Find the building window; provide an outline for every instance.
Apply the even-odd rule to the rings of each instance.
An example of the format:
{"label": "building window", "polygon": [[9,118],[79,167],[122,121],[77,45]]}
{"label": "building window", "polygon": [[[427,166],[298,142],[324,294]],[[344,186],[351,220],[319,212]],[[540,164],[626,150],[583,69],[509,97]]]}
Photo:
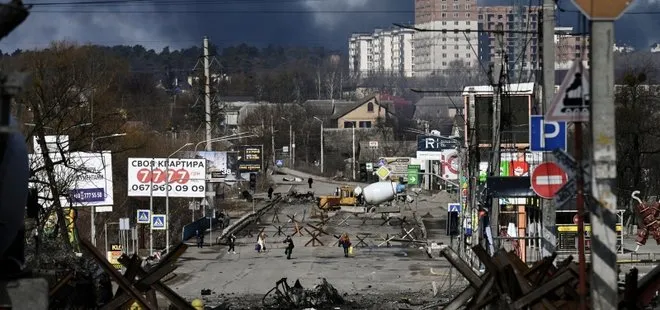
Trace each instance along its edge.
{"label": "building window", "polygon": [[372,102],[369,102],[367,106],[367,111],[370,112],[374,112],[374,107]]}
{"label": "building window", "polygon": [[349,121],[345,121],[344,124],[344,128],[351,128],[355,127],[355,122]]}
{"label": "building window", "polygon": [[447,6],[448,5],[444,4],[441,6],[442,10],[447,10]]}
{"label": "building window", "polygon": [[459,46],[457,45],[455,45],[455,49],[458,50],[459,48]]}
{"label": "building window", "polygon": [[470,52],[469,54],[468,52],[466,55],[466,58],[470,58],[471,56]]}
{"label": "building window", "polygon": [[459,58],[459,54],[455,54],[455,58]]}
{"label": "building window", "polygon": [[[470,25],[470,21],[466,21],[466,25]],[[466,13],[466,17],[469,17],[470,13]]]}
{"label": "building window", "polygon": [[445,54],[444,52],[442,55],[443,58],[446,58],[447,56],[446,52]]}
{"label": "building window", "polygon": [[[442,12],[444,13],[441,13],[442,18],[443,17],[446,17],[446,13]],[[443,23],[444,23],[444,22],[443,21]]]}
{"label": "building window", "polygon": [[359,128],[371,128],[372,126],[372,122],[370,121],[360,121],[359,124]]}
{"label": "building window", "polygon": [[[471,15],[470,13],[466,13],[465,15],[468,19],[469,17],[470,19]],[[468,26],[470,22],[468,20],[467,22]]]}
{"label": "building window", "polygon": [[[447,25],[446,21],[442,21],[442,25]],[[444,14],[444,13],[443,12],[443,14]]]}
{"label": "building window", "polygon": [[446,64],[448,63],[443,61],[442,64],[444,66],[448,65]]}
{"label": "building window", "polygon": [[446,45],[443,45],[442,48],[444,51],[446,49]]}
{"label": "building window", "polygon": [[470,10],[471,9],[471,5],[470,4],[466,4],[465,7],[466,10]]}
{"label": "building window", "polygon": [[454,4],[453,9],[457,11],[460,9],[459,4]]}

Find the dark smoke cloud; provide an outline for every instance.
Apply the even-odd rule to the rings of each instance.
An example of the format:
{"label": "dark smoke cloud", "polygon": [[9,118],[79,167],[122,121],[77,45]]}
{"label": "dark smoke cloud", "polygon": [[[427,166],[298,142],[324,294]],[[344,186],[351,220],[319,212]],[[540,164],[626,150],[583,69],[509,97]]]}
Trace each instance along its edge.
{"label": "dark smoke cloud", "polygon": [[[263,46],[270,44],[321,46],[345,51],[349,35],[354,32],[371,32],[376,28],[390,28],[394,22],[405,23],[414,22],[414,0],[247,0],[243,2],[235,0],[201,1],[192,0],[184,5],[162,5],[155,0],[138,5],[127,5],[107,7],[64,7],[46,8],[36,7],[22,26],[0,42],[0,49],[8,53],[17,48],[25,49],[46,47],[52,40],[68,40],[84,43],[92,43],[108,45],[125,44],[132,45],[139,44],[158,51],[166,46],[176,49],[200,44],[203,36],[208,35],[213,43],[222,46],[239,43],[245,43]],[[629,15],[623,17],[616,25],[618,41],[644,47],[660,40],[659,33],[652,30],[660,28],[660,15]],[[660,0],[638,0],[631,9],[636,11],[647,10],[660,11]],[[323,12],[330,10],[389,10],[400,11],[395,13],[343,14]],[[576,25],[577,13],[561,13],[559,20],[562,25]],[[237,10],[241,11],[270,10],[293,11],[288,14],[256,13],[217,13]],[[496,5],[511,4],[514,0],[479,0],[480,5]],[[560,0],[560,6],[567,10],[574,10],[570,0]],[[70,13],[81,10],[104,11],[89,13]],[[32,3],[51,2],[55,0],[33,0]],[[529,1],[515,0],[515,3],[527,5]],[[539,4],[540,0],[533,0],[531,4]],[[195,11],[198,13],[185,13],[185,11]],[[134,13],[147,11],[152,13]],[[42,12],[46,10],[58,12]]]}

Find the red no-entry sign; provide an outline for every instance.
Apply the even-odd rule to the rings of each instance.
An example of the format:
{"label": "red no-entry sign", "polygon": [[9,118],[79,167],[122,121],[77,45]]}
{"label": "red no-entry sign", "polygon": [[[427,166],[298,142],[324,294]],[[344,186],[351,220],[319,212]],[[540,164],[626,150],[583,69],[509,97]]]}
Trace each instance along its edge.
{"label": "red no-entry sign", "polygon": [[532,189],[541,197],[547,199],[552,199],[555,194],[567,183],[567,174],[560,166],[552,162],[545,162],[535,168],[531,176],[531,181]]}

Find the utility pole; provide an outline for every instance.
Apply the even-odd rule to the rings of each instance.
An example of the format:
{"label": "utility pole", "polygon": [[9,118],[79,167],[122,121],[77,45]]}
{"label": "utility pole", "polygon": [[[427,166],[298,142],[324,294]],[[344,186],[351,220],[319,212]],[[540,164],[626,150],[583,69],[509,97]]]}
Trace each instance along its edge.
{"label": "utility pole", "polygon": [[[591,20],[591,27],[591,92],[591,130],[593,147],[592,158],[592,190],[594,199],[602,204],[596,208],[597,212],[591,212],[590,217],[592,232],[592,243],[591,260],[593,268],[591,276],[591,299],[594,310],[615,309],[618,304],[618,287],[616,253],[616,221],[617,197],[613,189],[616,183],[617,176],[616,161],[616,148],[614,90],[614,62],[612,48],[614,41],[614,29],[613,20]],[[578,196],[583,194],[578,190]]]}
{"label": "utility pole", "polygon": [[353,122],[352,129],[352,165],[351,163],[353,181],[355,181],[356,177],[356,153],[355,134],[355,122]]}
{"label": "utility pole", "polygon": [[[542,53],[543,99],[541,107],[542,114],[545,115],[548,108],[553,100],[555,83],[555,44],[554,39],[555,17],[555,0],[544,0],[542,15]],[[541,199],[542,221],[543,225],[542,238],[542,256],[545,257],[551,256],[556,250],[556,235],[555,231],[556,223],[556,209],[552,200],[547,200]],[[543,162],[548,161],[548,155],[545,151],[543,154]]]}
{"label": "utility pole", "polygon": [[[205,100],[205,139],[206,141],[205,150],[209,152],[212,151],[212,136],[211,101],[210,76],[210,61],[209,40],[207,36],[204,36],[203,40],[204,74],[205,80],[204,84],[205,88],[204,94]],[[214,208],[215,204],[214,200],[215,196],[211,189],[212,185],[209,181],[211,179],[206,178],[205,190],[207,199],[207,202],[212,214],[211,214],[210,222],[215,215]],[[207,217],[206,210],[204,210],[203,216]],[[209,240],[210,245],[212,245],[212,240]],[[213,193],[213,195],[209,195],[208,193]]]}
{"label": "utility pole", "polygon": [[271,134],[271,144],[272,160],[273,166],[276,162],[275,143],[274,128],[273,119],[271,118],[270,128]]}
{"label": "utility pole", "polygon": [[[478,143],[478,130],[476,130],[476,108],[475,95],[472,93],[468,95],[468,105],[467,109],[468,121],[468,125],[466,133],[468,137],[468,187],[469,211],[466,213],[467,221],[466,227],[471,230],[471,235],[468,245],[474,245],[479,244],[479,240],[480,228],[477,222],[473,221],[478,211],[477,193],[479,176],[479,167],[480,159]],[[465,258],[474,266],[475,259],[472,252],[466,248]],[[468,241],[466,237],[466,243]]]}
{"label": "utility pole", "polygon": [[[492,72],[493,76],[492,81],[496,83],[493,87],[493,99],[492,108],[493,112],[492,121],[492,134],[491,161],[489,166],[490,176],[496,177],[500,175],[500,168],[501,118],[501,109],[502,85],[505,67],[503,54],[504,54],[503,24],[497,24],[496,43],[497,55],[494,60],[494,64]],[[491,255],[494,255],[495,249],[499,248],[499,239],[495,238],[499,233],[499,215],[500,207],[498,198],[493,197],[491,204],[490,222],[492,238],[491,251]]]}

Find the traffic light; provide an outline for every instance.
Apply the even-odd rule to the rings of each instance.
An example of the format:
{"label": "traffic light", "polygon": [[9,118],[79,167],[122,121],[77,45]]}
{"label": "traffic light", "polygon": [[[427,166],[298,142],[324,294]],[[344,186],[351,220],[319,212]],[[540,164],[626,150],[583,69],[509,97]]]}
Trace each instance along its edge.
{"label": "traffic light", "polygon": [[448,236],[455,236],[459,234],[459,213],[457,212],[448,212],[447,222],[446,227],[446,232]]}
{"label": "traffic light", "polygon": [[360,163],[359,166],[359,181],[365,183],[368,181],[368,176],[367,172],[366,165],[365,163]]}
{"label": "traffic light", "polygon": [[249,185],[251,190],[256,190],[257,176],[257,174],[255,173],[250,173],[249,180]]}

